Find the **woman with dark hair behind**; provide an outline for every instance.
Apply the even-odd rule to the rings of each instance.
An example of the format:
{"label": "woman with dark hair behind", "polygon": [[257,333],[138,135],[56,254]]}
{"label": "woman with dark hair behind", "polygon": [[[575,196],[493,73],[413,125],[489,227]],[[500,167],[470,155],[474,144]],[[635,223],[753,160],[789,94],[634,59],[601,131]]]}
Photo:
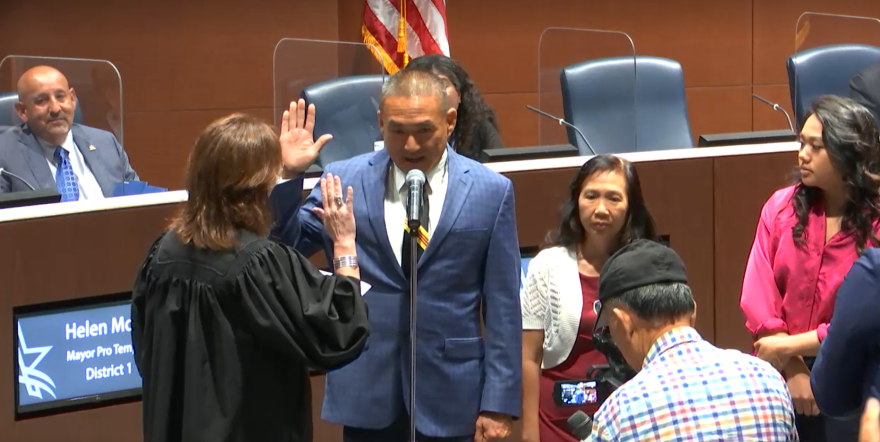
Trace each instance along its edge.
{"label": "woman with dark hair behind", "polygon": [[846,441],[857,424],[820,416],[810,383],[810,371],[816,355],[827,333],[838,289],[854,263],[864,250],[878,244],[880,153],[877,131],[870,111],[850,99],[825,95],[815,102],[799,136],[801,147],[798,157],[800,175],[795,185],[775,191],[763,207],[744,277],[741,304],[747,327],[754,339],[756,355],[774,365],[785,376],[797,413],[797,425],[802,441],[824,441],[826,432],[835,441]]}
{"label": "woman with dark hair behind", "polygon": [[458,108],[458,115],[455,127],[450,139],[450,143],[457,153],[480,162],[482,150],[488,149],[503,148],[503,144],[499,134],[495,114],[492,108],[488,106],[466,72],[455,60],[443,55],[431,54],[413,59],[406,68],[433,72],[446,82],[448,95],[452,107]]}
{"label": "woman with dark hair behind", "polygon": [[214,121],[199,137],[190,153],[186,180],[189,197],[167,231],[153,243],[135,281],[132,305],[132,339],[136,363],[143,380],[143,425],[145,442],[236,441],[311,441],[311,401],[309,369],[332,370],[343,366],[358,357],[368,335],[368,319],[359,287],[351,187],[344,202],[340,179],[329,176],[320,182],[326,199],[337,204],[326,204],[320,213],[329,236],[333,237],[336,275],[325,276],[298,252],[266,238],[271,226],[269,195],[284,171],[288,177],[299,175],[312,162],[325,138],[312,142],[313,108],[302,125],[305,106],[301,101],[284,114],[281,143],[271,127],[251,116],[236,114]]}
{"label": "woman with dark hair behind", "polygon": [[[593,345],[592,332],[596,317],[593,306],[598,299],[598,277],[607,259],[621,246],[637,239],[656,239],[654,221],[645,204],[637,172],[630,162],[611,155],[600,155],[592,158],[583,165],[571,183],[569,200],[564,204],[559,228],[548,236],[548,246],[531,261],[521,296],[523,332],[523,440],[527,442],[553,442],[576,441],[566,426],[567,419],[576,411],[581,410],[592,416],[602,404],[558,407],[553,398],[554,383],[558,381],[583,379],[590,366],[606,364],[606,359]],[[591,390],[586,396],[597,396]]]}

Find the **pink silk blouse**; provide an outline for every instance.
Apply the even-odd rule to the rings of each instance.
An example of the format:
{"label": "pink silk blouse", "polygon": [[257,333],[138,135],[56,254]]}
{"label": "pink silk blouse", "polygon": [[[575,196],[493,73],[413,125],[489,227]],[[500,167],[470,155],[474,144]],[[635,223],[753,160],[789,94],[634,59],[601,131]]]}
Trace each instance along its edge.
{"label": "pink silk blouse", "polygon": [[763,207],[744,277],[741,300],[741,307],[746,319],[746,326],[755,339],[760,334],[784,332],[793,335],[816,330],[820,342],[825,338],[832,314],[838,288],[858,257],[856,249],[856,238],[854,234],[839,232],[825,243],[826,223],[824,209],[819,206],[811,210],[804,234],[804,244],[796,244],[791,231],[797,220],[791,199],[795,190],[793,186],[778,190],[770,197]]}

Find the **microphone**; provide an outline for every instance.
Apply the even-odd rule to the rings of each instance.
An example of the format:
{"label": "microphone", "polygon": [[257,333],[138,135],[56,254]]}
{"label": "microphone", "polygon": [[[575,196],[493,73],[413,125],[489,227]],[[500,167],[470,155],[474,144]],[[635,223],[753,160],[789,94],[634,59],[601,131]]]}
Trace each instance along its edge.
{"label": "microphone", "polygon": [[567,421],[567,426],[572,434],[574,435],[577,440],[582,441],[586,440],[590,437],[592,429],[592,420],[589,415],[588,415],[582,411],[576,411]]}
{"label": "microphone", "polygon": [[413,169],[408,172],[406,176],[406,185],[408,189],[407,200],[407,218],[409,227],[413,232],[420,227],[420,221],[423,209],[423,203],[422,199],[423,191],[423,187],[426,180],[425,174],[421,170]]}
{"label": "microphone", "polygon": [[29,187],[31,191],[36,191],[35,187],[33,186],[21,177],[2,168],[0,168],[0,175],[1,175],[5,174],[15,178],[23,183],[28,187]]}
{"label": "microphone", "polygon": [[775,103],[773,103],[768,100],[753,93],[752,97],[758,100],[771,107],[775,110],[783,113],[787,119],[788,124],[791,131],[796,134],[797,133],[794,128],[790,117],[788,113],[782,107]]}
{"label": "microphone", "polygon": [[550,114],[528,105],[527,104],[526,108],[545,117],[556,121],[560,124],[571,128],[575,130],[580,137],[584,142],[590,151],[593,155],[597,155],[597,154],[582,132],[574,125],[568,122],[561,118],[558,118]]}

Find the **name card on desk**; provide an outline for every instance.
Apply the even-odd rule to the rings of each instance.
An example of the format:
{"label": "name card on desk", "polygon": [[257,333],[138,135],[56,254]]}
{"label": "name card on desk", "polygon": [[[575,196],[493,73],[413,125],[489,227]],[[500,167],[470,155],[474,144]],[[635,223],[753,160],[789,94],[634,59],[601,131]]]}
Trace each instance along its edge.
{"label": "name card on desk", "polygon": [[147,183],[139,181],[130,181],[117,184],[113,192],[113,197],[137,195],[143,194],[164,192],[168,189],[159,187],[149,186]]}

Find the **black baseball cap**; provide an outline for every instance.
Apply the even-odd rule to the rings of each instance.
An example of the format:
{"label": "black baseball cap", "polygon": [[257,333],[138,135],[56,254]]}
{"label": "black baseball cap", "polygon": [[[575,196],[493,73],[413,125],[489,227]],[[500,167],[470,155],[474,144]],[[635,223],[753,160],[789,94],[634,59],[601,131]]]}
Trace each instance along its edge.
{"label": "black baseball cap", "polygon": [[603,309],[602,305],[626,292],[636,288],[658,283],[687,283],[685,265],[677,253],[672,249],[654,241],[643,239],[632,242],[620,248],[606,261],[599,279],[599,300],[594,303],[594,311],[598,316],[593,330],[607,326],[607,319],[608,313]]}

